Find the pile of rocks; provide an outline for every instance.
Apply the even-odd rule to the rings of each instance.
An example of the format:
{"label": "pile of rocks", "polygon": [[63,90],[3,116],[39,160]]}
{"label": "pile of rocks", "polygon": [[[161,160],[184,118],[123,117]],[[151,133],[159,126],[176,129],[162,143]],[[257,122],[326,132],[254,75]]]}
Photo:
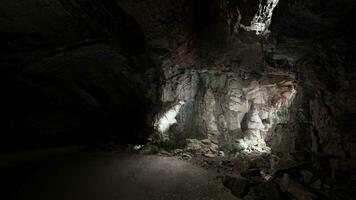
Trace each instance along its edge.
{"label": "pile of rocks", "polygon": [[218,150],[219,146],[208,139],[199,140],[195,139],[187,139],[186,142],[187,142],[186,146],[185,151],[189,152],[193,154],[200,154],[205,156],[206,157],[211,158],[219,156],[224,156],[224,152]]}
{"label": "pile of rocks", "polygon": [[328,187],[327,184],[320,175],[313,168],[311,162],[284,162],[280,161],[271,171],[267,172],[263,165],[262,160],[256,161],[245,159],[238,159],[234,164],[234,174],[225,176],[222,180],[225,187],[231,190],[232,194],[240,198],[251,200],[262,199],[280,200],[285,199],[307,200],[320,199],[325,198],[326,194],[324,189]]}

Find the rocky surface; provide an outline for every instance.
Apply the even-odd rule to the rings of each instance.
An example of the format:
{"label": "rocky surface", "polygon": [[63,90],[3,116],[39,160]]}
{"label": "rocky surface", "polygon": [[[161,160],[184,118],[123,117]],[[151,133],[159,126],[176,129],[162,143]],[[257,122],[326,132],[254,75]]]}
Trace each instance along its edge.
{"label": "rocky surface", "polygon": [[37,0],[25,2],[21,1],[1,2],[0,33],[1,52],[0,59],[3,97],[1,101],[1,108],[6,119],[2,125],[4,134],[1,140],[1,150],[6,151],[37,147],[49,147],[55,145],[87,144],[136,142],[143,143],[153,130],[150,120],[159,104],[157,100],[159,92],[157,88],[159,80],[159,71],[153,61],[146,52],[144,34],[140,26],[133,17],[121,9],[116,2],[82,1],[58,1]]}
{"label": "rocky surface", "polygon": [[[81,152],[73,154],[67,154],[53,158],[49,158],[32,163],[25,163],[19,166],[12,168],[9,173],[5,174],[1,172],[2,177],[1,182],[3,189],[11,189],[2,192],[2,196],[8,199],[51,199],[55,200],[72,199],[86,199],[90,200],[109,199],[127,200],[125,199],[139,200],[146,199],[150,200],[167,199],[177,200],[206,199],[218,200],[222,199],[231,200],[237,199],[227,190],[224,187],[216,177],[214,172],[205,169],[175,158],[143,155],[136,155],[124,153],[96,151],[98,152]],[[27,181],[17,182],[12,182],[10,179],[20,175],[27,177]],[[8,194],[12,196],[3,196]]]}
{"label": "rocky surface", "polygon": [[[7,118],[3,121],[0,148],[8,151],[30,147],[61,145],[68,143],[144,143],[155,127],[157,131],[152,135],[153,150],[167,156],[176,155],[181,158],[217,168],[234,179],[241,176],[249,181],[248,191],[238,192],[242,186],[239,182],[226,184],[238,195],[246,199],[346,199],[352,197],[356,178],[355,95],[356,86],[355,59],[355,0],[297,0],[293,1],[283,0],[250,1],[238,0],[170,0],[160,1],[150,0],[138,1],[116,0],[25,0],[1,1],[0,18],[0,73],[2,97],[0,102],[2,114]],[[163,129],[156,128],[162,118],[167,119]]]}
{"label": "rocky surface", "polygon": [[244,72],[236,73],[227,71],[223,72],[216,70],[185,70],[181,72],[168,71],[173,74],[166,78],[163,86],[162,99],[169,109],[179,102],[184,102],[184,105],[180,108],[176,117],[177,121],[170,132],[164,134],[170,135],[171,139],[178,143],[182,143],[182,140],[193,137],[203,137],[219,145],[237,143],[244,149],[264,151],[269,151],[264,141],[277,142],[272,139],[278,137],[269,137],[275,124],[282,123],[288,119],[288,109],[291,105],[296,92],[292,79],[286,75],[275,75],[272,73],[263,74],[268,78],[262,78],[262,74]]}

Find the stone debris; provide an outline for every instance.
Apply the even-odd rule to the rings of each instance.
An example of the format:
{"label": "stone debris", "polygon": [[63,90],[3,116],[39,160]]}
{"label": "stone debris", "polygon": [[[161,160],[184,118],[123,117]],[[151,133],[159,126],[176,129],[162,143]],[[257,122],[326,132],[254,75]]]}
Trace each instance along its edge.
{"label": "stone debris", "polygon": [[193,139],[187,139],[186,142],[186,147],[184,150],[188,152],[198,153],[201,154],[206,155],[206,157],[215,157],[221,155],[222,155],[218,150],[219,147],[211,141],[208,139],[201,140]]}

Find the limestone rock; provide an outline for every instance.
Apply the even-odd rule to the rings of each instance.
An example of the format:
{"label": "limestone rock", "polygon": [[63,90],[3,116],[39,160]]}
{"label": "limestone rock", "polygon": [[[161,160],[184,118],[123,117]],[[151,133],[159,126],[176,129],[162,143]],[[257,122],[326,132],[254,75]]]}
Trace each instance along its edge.
{"label": "limestone rock", "polygon": [[[202,141],[204,144],[208,144],[210,140],[213,144],[220,145],[239,138],[243,138],[250,151],[268,151],[265,142],[267,132],[272,130],[275,120],[276,113],[284,106],[289,106],[295,92],[293,84],[289,79],[282,81],[279,79],[265,79],[261,80],[249,79],[242,79],[238,73],[233,72],[226,74],[219,70],[215,71],[202,69],[198,70],[194,69],[190,70],[175,68],[168,68],[166,75],[166,82],[163,86],[162,100],[170,105],[175,105],[179,102],[185,102],[176,117],[179,137],[184,137],[188,138],[191,131],[198,133],[207,138]],[[196,145],[188,143],[188,149],[200,149],[195,140]],[[211,145],[210,151],[216,151],[215,145]]]}

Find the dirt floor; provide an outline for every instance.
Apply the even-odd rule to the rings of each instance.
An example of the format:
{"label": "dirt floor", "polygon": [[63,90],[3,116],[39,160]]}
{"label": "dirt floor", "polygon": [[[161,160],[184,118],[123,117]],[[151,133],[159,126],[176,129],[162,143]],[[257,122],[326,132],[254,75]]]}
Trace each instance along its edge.
{"label": "dirt floor", "polygon": [[169,157],[154,155],[146,155],[111,152],[80,152],[82,153],[67,154],[33,162],[28,162],[5,168],[1,166],[1,176],[3,177],[0,181],[4,190],[2,194],[7,194],[6,199],[16,199],[57,200],[159,200],[215,200],[232,200],[237,199],[222,185],[221,180],[215,170],[209,170],[174,157]]}

